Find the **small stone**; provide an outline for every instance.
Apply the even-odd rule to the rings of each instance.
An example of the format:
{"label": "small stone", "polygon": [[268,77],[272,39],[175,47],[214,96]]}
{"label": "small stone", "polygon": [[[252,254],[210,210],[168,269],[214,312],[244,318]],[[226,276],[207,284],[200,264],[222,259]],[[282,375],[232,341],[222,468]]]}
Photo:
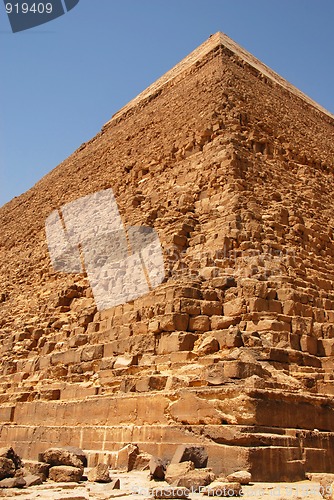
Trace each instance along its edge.
{"label": "small stone", "polygon": [[247,471],[238,471],[228,475],[226,479],[230,482],[238,482],[242,485],[246,485],[250,483],[252,478],[251,473],[250,473]]}

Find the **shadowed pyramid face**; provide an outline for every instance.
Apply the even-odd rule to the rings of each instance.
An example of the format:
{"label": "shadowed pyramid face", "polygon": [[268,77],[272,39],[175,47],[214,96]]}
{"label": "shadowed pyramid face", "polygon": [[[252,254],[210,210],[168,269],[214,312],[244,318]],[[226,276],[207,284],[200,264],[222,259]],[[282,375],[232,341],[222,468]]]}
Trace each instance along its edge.
{"label": "shadowed pyramid face", "polygon": [[64,272],[75,273],[86,271],[98,309],[103,310],[135,299],[147,293],[161,283],[164,278],[164,265],[162,252],[158,235],[152,227],[130,227],[126,232],[112,190],[108,189],[81,198],[62,207],[61,211],[53,211],[46,221],[46,234],[51,260],[55,270]]}
{"label": "shadowed pyramid face", "polygon": [[[65,13],[62,0],[41,0],[37,1],[29,0],[3,0],[5,7],[11,26],[12,30],[14,33],[32,28],[48,22],[59,17]],[[73,9],[79,2],[79,0],[63,0],[67,11]]]}

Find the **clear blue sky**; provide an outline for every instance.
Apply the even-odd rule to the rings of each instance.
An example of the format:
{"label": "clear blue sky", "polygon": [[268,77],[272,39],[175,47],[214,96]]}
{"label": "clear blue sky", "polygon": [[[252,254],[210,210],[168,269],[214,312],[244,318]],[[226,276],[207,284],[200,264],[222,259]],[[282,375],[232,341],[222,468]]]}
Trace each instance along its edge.
{"label": "clear blue sky", "polygon": [[28,189],[75,150],[82,143],[93,137],[115,112],[215,32],[222,31],[334,114],[334,75],[333,52],[334,0],[80,0],[79,4],[67,14],[49,23],[28,31],[12,34],[2,1],[0,5],[0,54],[1,58],[0,101],[0,206]]}

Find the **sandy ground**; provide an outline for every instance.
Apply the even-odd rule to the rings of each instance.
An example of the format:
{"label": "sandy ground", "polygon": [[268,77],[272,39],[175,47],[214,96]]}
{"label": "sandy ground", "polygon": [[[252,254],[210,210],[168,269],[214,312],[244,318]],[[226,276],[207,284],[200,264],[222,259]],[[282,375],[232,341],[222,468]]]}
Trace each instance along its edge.
{"label": "sandy ground", "polygon": [[[147,471],[143,472],[134,471],[129,473],[113,473],[111,477],[120,479],[121,489],[117,490],[112,490],[108,484],[102,484],[83,482],[79,484],[75,483],[59,483],[47,482],[42,485],[23,489],[0,490],[0,498],[7,498],[9,499],[16,498],[20,500],[87,500],[91,499],[104,500],[115,498],[120,498],[135,500],[147,500],[151,495],[150,490],[155,487],[170,486],[164,482],[150,481]],[[323,498],[319,492],[319,483],[307,481],[292,483],[256,483],[243,487],[242,493],[245,500],[255,499],[274,500],[319,500]],[[207,500],[211,497],[206,496],[201,493],[190,493],[190,500]]]}

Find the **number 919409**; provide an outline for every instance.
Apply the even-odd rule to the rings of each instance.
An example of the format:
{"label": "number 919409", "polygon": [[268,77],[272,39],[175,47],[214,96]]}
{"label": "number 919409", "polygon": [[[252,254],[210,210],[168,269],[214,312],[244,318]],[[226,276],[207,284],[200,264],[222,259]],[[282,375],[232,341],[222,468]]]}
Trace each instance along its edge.
{"label": "number 919409", "polygon": [[6,5],[6,10],[7,14],[26,14],[30,13],[37,14],[52,14],[52,3],[45,3],[41,2],[37,3],[37,2],[29,6],[28,3],[21,3],[23,4],[16,3],[12,3],[8,2]]}

